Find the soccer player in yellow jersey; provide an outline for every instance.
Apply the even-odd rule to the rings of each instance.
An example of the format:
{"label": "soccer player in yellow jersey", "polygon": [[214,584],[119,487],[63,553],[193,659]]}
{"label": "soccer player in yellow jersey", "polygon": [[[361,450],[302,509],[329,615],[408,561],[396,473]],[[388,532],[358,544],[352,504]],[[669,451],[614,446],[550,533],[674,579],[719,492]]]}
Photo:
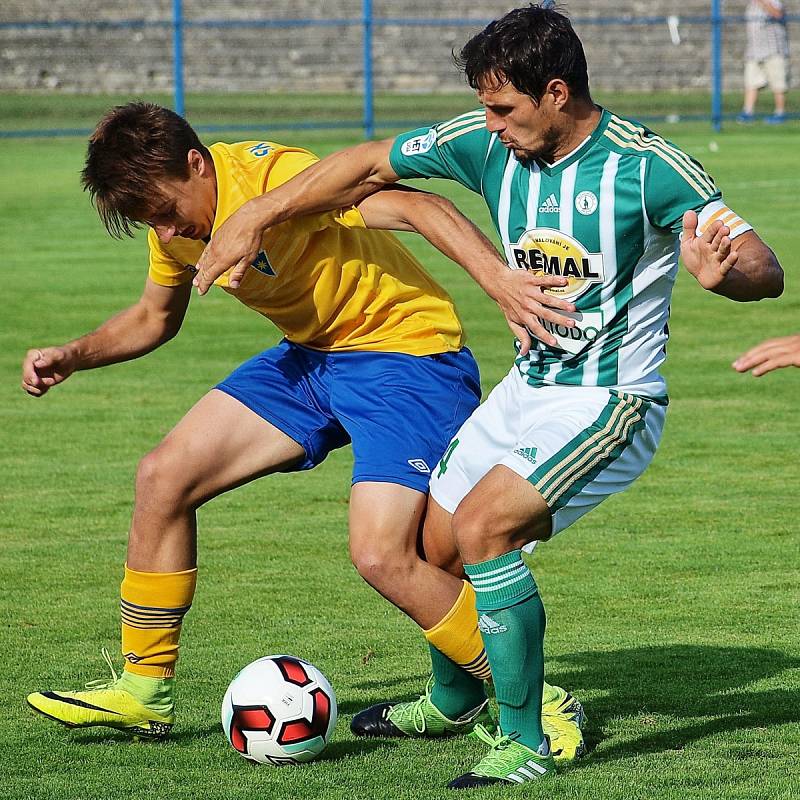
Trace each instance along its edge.
{"label": "soccer player in yellow jersey", "polygon": [[[480,400],[478,373],[451,300],[392,235],[376,228],[418,231],[472,272],[481,260],[498,259],[490,243],[445,200],[425,193],[391,189],[378,192],[352,207],[291,220],[266,232],[252,267],[234,288],[222,274],[215,284],[272,321],[284,332],[284,341],[249,360],[203,397],[138,467],[134,509],[121,594],[123,675],[104,686],[81,692],[36,692],[27,699],[36,711],[72,727],[105,725],[152,737],[166,735],[174,721],[174,678],[181,622],[192,603],[196,580],[196,508],[223,492],[272,472],[311,469],[335,449],[352,442],[355,460],[350,508],[350,549],[353,562],[366,581],[430,632],[432,658],[453,658],[474,676],[489,676],[478,633],[464,640],[456,612],[453,629],[438,625],[444,613],[427,587],[445,579],[456,583],[468,617],[475,605],[467,584],[420,559],[416,549],[431,469]],[[101,120],[90,140],[83,180],[110,234],[122,236],[141,223],[149,225],[149,273],[141,299],[90,333],[61,346],[30,349],[23,363],[23,389],[38,397],[76,372],[140,357],[168,341],[179,331],[190,299],[194,267],[214,231],[242,204],[283,183],[316,161],[309,152],[268,142],[203,145],[189,125],[172,111],[150,104],[136,103],[115,108]],[[435,733],[466,731],[489,720],[482,690],[468,714],[440,715]],[[448,709],[448,685],[437,685],[437,708]],[[541,287],[562,285],[562,278],[541,279]],[[463,670],[453,670],[454,690]],[[561,300],[546,301],[556,310]]]}

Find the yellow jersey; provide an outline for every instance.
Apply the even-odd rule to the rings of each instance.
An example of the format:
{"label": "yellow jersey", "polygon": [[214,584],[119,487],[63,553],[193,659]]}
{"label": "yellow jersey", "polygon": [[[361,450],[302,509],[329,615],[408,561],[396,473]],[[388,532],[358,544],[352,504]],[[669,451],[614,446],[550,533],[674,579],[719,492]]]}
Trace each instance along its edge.
{"label": "yellow jersey", "polygon": [[[451,298],[427,273],[407,249],[389,232],[366,229],[361,215],[355,207],[328,213],[293,219],[265,231],[258,256],[236,290],[229,288],[227,272],[214,282],[249,307],[270,319],[291,342],[325,351],[367,350],[425,355],[461,349],[465,337]],[[217,143],[210,147],[216,173],[217,203],[212,235],[243,203],[276,188],[318,160],[310,152],[269,142],[244,142],[233,144]],[[194,268],[206,244],[177,236],[164,245],[151,229],[148,238],[150,254],[149,277],[159,285],[174,286],[193,280]]]}

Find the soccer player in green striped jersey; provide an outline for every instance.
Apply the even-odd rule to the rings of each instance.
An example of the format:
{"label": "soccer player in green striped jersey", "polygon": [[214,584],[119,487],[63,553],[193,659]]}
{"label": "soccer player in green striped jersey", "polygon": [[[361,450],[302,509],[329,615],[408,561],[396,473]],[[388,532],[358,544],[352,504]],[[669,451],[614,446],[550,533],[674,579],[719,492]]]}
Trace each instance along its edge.
{"label": "soccer player in green striped jersey", "polygon": [[[367,143],[328,157],[275,191],[250,202],[218,232],[199,263],[196,283],[202,292],[215,277],[232,266],[229,284],[236,284],[255,255],[262,230],[294,216],[345,205],[402,178],[436,177],[455,180],[484,197],[503,247],[501,258],[487,247],[482,267],[467,269],[503,310],[517,339],[514,367],[453,438],[434,472],[423,537],[427,558],[457,574],[464,569],[476,593],[474,623],[480,630],[496,690],[500,731],[494,736],[479,725],[474,730],[489,746],[486,756],[449,786],[465,789],[497,782],[521,783],[553,774],[546,713],[548,689],[543,683],[544,610],[535,581],[521,551],[560,532],[612,494],[625,490],[649,465],[660,439],[667,405],[666,385],[660,373],[668,335],[669,304],[679,258],[703,288],[741,302],[780,295],[784,276],[774,255],[747,223],[726,205],[712,178],[695,160],[641,124],[599,107],[591,99],[583,46],[564,15],[534,4],[508,13],[471,39],[461,51],[461,65],[483,108],[382,142]],[[456,686],[466,700],[459,709],[452,693],[446,695],[451,719],[474,708],[482,696],[480,687],[441,654],[434,653],[434,685]],[[397,572],[435,607],[448,609],[441,624],[460,611],[454,585],[430,571],[423,580],[401,566]],[[441,695],[427,693],[415,703],[397,706],[423,732]],[[391,720],[393,706],[374,707]],[[560,285],[545,287],[540,280],[557,277]],[[372,730],[382,729],[376,712]]]}

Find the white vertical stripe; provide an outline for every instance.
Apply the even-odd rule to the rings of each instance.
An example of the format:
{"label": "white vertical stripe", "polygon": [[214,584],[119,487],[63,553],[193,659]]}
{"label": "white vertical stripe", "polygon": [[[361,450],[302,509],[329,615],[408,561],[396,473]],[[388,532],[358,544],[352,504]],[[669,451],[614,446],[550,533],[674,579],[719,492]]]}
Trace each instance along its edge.
{"label": "white vertical stripe", "polygon": [[[574,194],[577,172],[580,161],[578,160],[564,170],[561,175],[559,193],[560,197],[559,230],[568,235],[573,236]],[[556,376],[563,368],[562,362],[553,362],[542,379],[547,383],[555,383]]]}
{"label": "white vertical stripe", "polygon": [[666,388],[658,370],[664,359],[664,349],[667,339],[665,331],[669,310],[668,298],[678,270],[678,250],[677,237],[671,234],[665,234],[655,229],[647,218],[645,183],[647,161],[642,157],[640,170],[641,192],[641,208],[643,219],[643,253],[633,270],[632,281],[632,296],[628,310],[628,330],[622,340],[618,355],[620,385],[647,385],[652,394],[662,394]]}
{"label": "white vertical stripe", "polygon": [[560,191],[560,205],[559,228],[562,232],[572,236],[573,232],[574,196],[575,185],[578,168],[580,161],[576,161],[562,172]]}
{"label": "white vertical stripe", "polygon": [[526,230],[533,230],[537,225],[539,199],[541,179],[541,171],[538,165],[535,161],[529,166],[529,186],[527,200],[527,209]]}
{"label": "white vertical stripe", "polygon": [[505,169],[500,189],[500,194],[498,202],[498,225],[508,264],[513,265],[513,259],[511,258],[509,234],[511,199],[511,190],[513,179],[518,163],[513,153],[510,153]]}
{"label": "white vertical stripe", "polygon": [[[617,286],[616,234],[615,217],[615,184],[620,155],[611,151],[604,165],[601,179],[599,205],[599,230],[600,250],[603,255],[604,283],[601,290],[600,305],[605,326],[613,315],[615,294]],[[604,333],[597,339],[585,364],[582,385],[597,385],[599,371],[599,363],[603,343],[608,336]]]}

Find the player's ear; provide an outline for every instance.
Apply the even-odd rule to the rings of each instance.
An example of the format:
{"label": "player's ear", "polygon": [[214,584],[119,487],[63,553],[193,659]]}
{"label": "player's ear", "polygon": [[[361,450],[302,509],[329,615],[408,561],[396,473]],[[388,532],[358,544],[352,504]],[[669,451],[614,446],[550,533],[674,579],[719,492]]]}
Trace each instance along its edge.
{"label": "player's ear", "polygon": [[207,167],[203,154],[196,149],[190,149],[187,155],[187,159],[190,175],[195,174],[201,177],[205,175]]}
{"label": "player's ear", "polygon": [[570,97],[570,90],[568,85],[561,78],[555,78],[549,81],[545,89],[544,95],[549,97],[554,107],[559,111],[566,104]]}

